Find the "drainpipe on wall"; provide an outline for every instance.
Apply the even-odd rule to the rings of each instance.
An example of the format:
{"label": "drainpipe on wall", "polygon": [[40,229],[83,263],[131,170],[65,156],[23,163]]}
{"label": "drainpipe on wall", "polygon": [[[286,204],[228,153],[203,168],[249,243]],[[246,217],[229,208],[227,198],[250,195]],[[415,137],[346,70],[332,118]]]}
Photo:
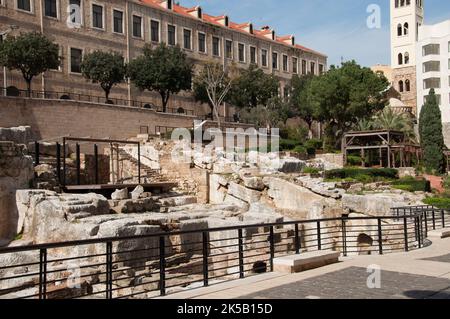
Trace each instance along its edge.
{"label": "drainpipe on wall", "polygon": [[[40,30],[43,35],[44,35],[44,13],[43,0],[39,0],[40,16]],[[43,72],[41,78],[41,88],[45,93],[45,72]]]}
{"label": "drainpipe on wall", "polygon": [[[126,46],[127,50],[126,55],[126,62],[129,63],[131,58],[130,55],[130,43],[129,26],[130,22],[129,11],[129,2],[130,1],[126,0],[126,9],[125,7],[126,15],[126,22],[125,26],[126,30]],[[132,107],[131,96],[131,84],[129,79],[127,79],[127,85],[128,105]]]}

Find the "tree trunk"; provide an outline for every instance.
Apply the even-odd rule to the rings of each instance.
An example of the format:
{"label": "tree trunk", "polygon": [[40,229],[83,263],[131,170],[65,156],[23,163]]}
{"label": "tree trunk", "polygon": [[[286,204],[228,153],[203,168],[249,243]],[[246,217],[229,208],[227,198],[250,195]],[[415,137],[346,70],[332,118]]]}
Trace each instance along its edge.
{"label": "tree trunk", "polygon": [[163,113],[167,113],[167,106],[170,94],[165,92],[160,92],[161,97],[162,99]]}
{"label": "tree trunk", "polygon": [[313,135],[312,126],[313,123],[310,121],[307,122],[308,128],[308,137],[309,139],[313,139]]}
{"label": "tree trunk", "polygon": [[110,89],[104,89],[105,93],[105,97],[106,99],[105,103],[108,103],[109,101]]}
{"label": "tree trunk", "polygon": [[27,88],[27,97],[31,97],[31,80],[33,79],[24,79],[26,80]]}

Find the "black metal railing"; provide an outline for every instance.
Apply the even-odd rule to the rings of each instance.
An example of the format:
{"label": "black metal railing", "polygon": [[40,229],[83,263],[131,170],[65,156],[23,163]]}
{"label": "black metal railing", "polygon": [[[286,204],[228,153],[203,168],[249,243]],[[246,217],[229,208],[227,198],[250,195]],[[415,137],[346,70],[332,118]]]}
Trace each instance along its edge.
{"label": "black metal railing", "polygon": [[[26,90],[15,89],[7,88],[7,96],[12,97],[30,98],[41,99],[63,100],[84,102],[102,104],[108,104],[120,106],[127,106],[139,108],[151,109],[163,113],[183,115],[196,116],[195,112],[192,110],[188,110],[181,107],[176,108],[168,108],[164,111],[162,107],[154,105],[153,103],[149,102],[140,101],[109,97],[107,101],[105,96],[93,95],[63,91],[45,91],[33,90],[30,92]],[[2,94],[5,90],[5,88],[0,87]]]}
{"label": "black metal railing", "polygon": [[[36,298],[43,299],[66,298],[151,298],[198,286],[206,286],[224,281],[242,278],[273,270],[275,257],[320,250],[340,251],[344,256],[356,254],[383,254],[417,249],[424,246],[427,226],[426,215],[422,212],[401,216],[373,217],[349,217],[215,228],[188,231],[160,232],[160,226],[141,226],[140,232],[148,235],[96,239],[35,245],[23,247],[9,247],[0,249],[0,298]],[[449,218],[448,213],[444,212],[445,218]]]}

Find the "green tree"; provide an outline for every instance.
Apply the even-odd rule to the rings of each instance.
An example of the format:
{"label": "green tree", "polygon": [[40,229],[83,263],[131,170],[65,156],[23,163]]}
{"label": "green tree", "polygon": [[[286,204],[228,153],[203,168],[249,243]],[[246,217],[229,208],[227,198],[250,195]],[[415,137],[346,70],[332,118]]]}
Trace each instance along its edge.
{"label": "green tree", "polygon": [[437,100],[434,89],[431,89],[425,103],[420,112],[419,125],[419,130],[421,142],[424,154],[424,166],[427,171],[431,173],[442,173],[444,169],[444,159],[443,150],[445,145],[442,130],[442,125],[441,112],[437,102]]}
{"label": "green tree", "polygon": [[387,79],[383,76],[375,73],[368,68],[362,67],[353,61],[343,63],[340,67],[331,66],[328,72],[320,76],[313,78],[308,88],[308,102],[314,110],[314,118],[319,121],[325,123],[325,144],[326,148],[337,148],[340,141],[340,137],[356,123],[360,120],[365,118],[369,118],[375,113],[383,109],[387,103],[387,98],[386,94],[389,83]]}
{"label": "green tree", "polygon": [[309,137],[312,138],[312,125],[314,122],[314,109],[312,105],[308,100],[308,88],[314,76],[310,74],[302,76],[294,75],[291,81],[291,100],[292,107],[295,111],[295,114],[299,116],[308,126],[309,132]]}
{"label": "green tree", "polygon": [[278,79],[273,75],[266,74],[264,71],[253,64],[251,64],[249,68],[241,72],[241,74],[233,84],[230,96],[230,102],[235,106],[239,108],[251,108],[256,107],[259,105],[266,105],[270,99],[278,95],[279,86],[280,86]]}
{"label": "green tree", "polygon": [[220,129],[220,124],[219,107],[227,98],[232,85],[233,81],[226,70],[224,70],[223,66],[217,63],[206,63],[203,67],[202,71],[196,76],[194,78],[194,96],[197,101],[205,103],[208,103],[211,109],[211,114],[216,117]]}
{"label": "green tree", "polygon": [[407,115],[403,114],[397,113],[390,107],[386,107],[382,112],[377,113],[373,120],[373,127],[376,129],[399,131],[403,132],[409,140],[414,141],[415,139],[415,135],[413,126],[412,119],[407,117]]}
{"label": "green tree", "polygon": [[82,73],[85,78],[90,80],[94,83],[100,83],[101,86],[105,93],[106,101],[108,103],[110,92],[113,86],[124,81],[124,78],[126,74],[126,68],[123,56],[115,52],[104,52],[97,50],[84,56],[81,66]]}
{"label": "green tree", "polygon": [[259,126],[264,126],[268,128],[284,125],[290,116],[289,104],[284,102],[280,97],[276,96],[268,100],[265,105],[257,105],[256,107],[246,108],[242,109],[240,113],[240,118],[253,124]]}
{"label": "green tree", "polygon": [[45,36],[36,32],[30,33],[23,33],[16,37],[7,37],[7,39],[0,44],[0,65],[7,67],[10,70],[19,70],[26,82],[29,96],[31,95],[31,83],[34,77],[51,69],[57,69],[60,65],[59,49],[57,44],[55,44]]}
{"label": "green tree", "polygon": [[183,90],[190,90],[192,79],[192,64],[189,63],[186,56],[178,46],[167,46],[163,43],[153,49],[148,43],[144,48],[144,54],[130,62],[128,66],[128,74],[132,83],[141,90],[157,91],[160,94],[163,108],[163,112],[167,112],[167,106],[169,99],[172,94],[176,94]]}

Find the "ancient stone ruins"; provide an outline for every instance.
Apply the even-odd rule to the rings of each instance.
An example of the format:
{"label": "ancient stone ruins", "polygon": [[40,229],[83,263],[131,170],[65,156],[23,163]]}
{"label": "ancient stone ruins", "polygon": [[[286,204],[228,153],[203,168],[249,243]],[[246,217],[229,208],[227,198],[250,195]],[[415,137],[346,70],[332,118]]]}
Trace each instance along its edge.
{"label": "ancient stone ruins", "polygon": [[[271,153],[261,154],[258,163],[231,160],[220,150],[215,150],[209,157],[197,152],[190,163],[175,163],[170,159],[176,143],[156,137],[138,136],[133,140],[141,142],[140,151],[143,183],[156,182],[175,183],[171,189],[148,191],[141,185],[118,189],[110,194],[64,192],[58,183],[54,143],[40,143],[40,165],[35,165],[34,143],[30,127],[0,129],[0,242],[2,247],[15,247],[36,244],[131,236],[242,225],[252,225],[297,220],[312,220],[348,216],[386,216],[394,206],[422,205],[425,194],[391,189],[387,183],[357,184],[326,182],[319,175],[302,173],[306,167],[316,168],[320,171],[339,167],[340,163],[331,156],[322,156],[306,161],[284,154],[279,161]],[[49,268],[56,270],[48,275],[48,298],[77,297],[104,290],[105,274],[100,255],[105,251],[104,245],[93,244],[48,250]],[[137,295],[142,298],[155,296],[155,290],[159,290],[159,263],[157,256],[158,238],[150,240],[121,240],[114,243],[113,250],[125,252],[114,256],[114,296]],[[170,236],[170,243],[166,250],[166,269],[172,280],[168,289],[173,291],[190,287],[195,280],[201,280],[202,256],[201,233]],[[36,252],[17,252],[10,254],[0,254],[0,298],[9,298],[37,294]],[[100,162],[105,164],[99,171],[100,179],[104,184],[113,182],[136,183],[137,147],[110,145],[100,150]],[[236,231],[210,233],[211,278],[236,278]],[[260,255],[267,254],[267,227],[245,229],[245,271],[256,272],[268,262]],[[63,259],[75,255],[88,256],[78,265],[86,275],[77,281],[76,288],[70,288],[68,282],[63,280],[72,266]],[[369,253],[367,243],[376,238],[376,229],[362,231],[357,238],[362,239],[354,243],[353,253]],[[295,244],[288,236],[293,230],[292,225],[275,228],[275,239],[277,246],[291,247]],[[65,148],[67,180],[75,179],[74,149],[68,144]],[[81,178],[89,182],[89,158],[93,155],[82,150]],[[340,231],[323,241],[327,248],[338,249],[341,241]],[[402,244],[387,231],[383,239],[385,246],[394,248]],[[18,262],[31,265],[18,269],[3,268]],[[347,226],[357,229],[367,221],[353,221]],[[314,237],[311,226],[304,224],[301,231]],[[331,221],[321,227],[340,227],[338,223]],[[18,274],[31,274],[20,278],[7,279]],[[302,249],[308,249],[309,241],[303,240]],[[176,278],[181,274],[189,274],[182,280]],[[83,269],[83,262],[90,265]]]}

